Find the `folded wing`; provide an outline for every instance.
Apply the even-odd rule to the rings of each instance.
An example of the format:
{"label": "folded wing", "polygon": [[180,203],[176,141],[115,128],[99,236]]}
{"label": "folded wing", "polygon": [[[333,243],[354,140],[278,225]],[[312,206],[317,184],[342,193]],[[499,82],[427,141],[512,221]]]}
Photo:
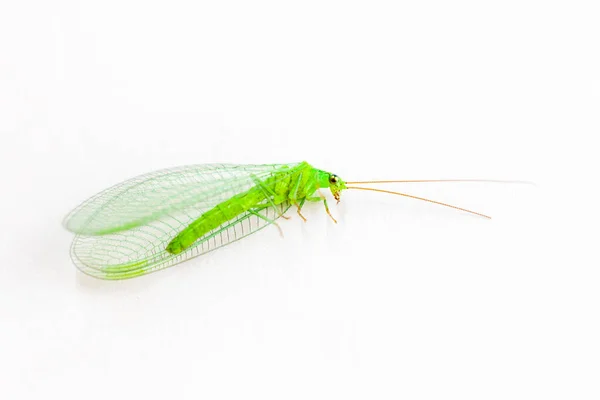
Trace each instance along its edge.
{"label": "folded wing", "polygon": [[159,171],[134,178],[106,190],[83,203],[70,213],[64,221],[65,227],[76,234],[71,251],[74,263],[85,273],[104,279],[125,279],[141,275],[171,266],[238,240],[270,224],[267,220],[274,221],[291,206],[285,202],[276,208],[270,207],[241,214],[204,235],[187,250],[176,255],[164,251],[171,239],[205,212],[227,199],[254,186],[257,179],[262,181],[276,174],[283,176],[297,165],[251,165],[211,164],[182,167]]}

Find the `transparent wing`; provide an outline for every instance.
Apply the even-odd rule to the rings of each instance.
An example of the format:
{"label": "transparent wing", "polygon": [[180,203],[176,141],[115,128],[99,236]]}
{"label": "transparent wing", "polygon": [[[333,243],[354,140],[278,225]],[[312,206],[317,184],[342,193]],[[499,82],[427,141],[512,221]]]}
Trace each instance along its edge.
{"label": "transparent wing", "polygon": [[192,206],[198,209],[208,209],[234,195],[249,188],[254,185],[254,179],[264,180],[273,174],[287,168],[293,168],[299,164],[249,165],[221,164],[204,164],[162,170],[139,176],[112,187],[87,200],[72,211],[65,219],[63,223],[66,229],[81,235],[103,235],[133,229],[158,220],[164,215],[186,209]]}
{"label": "transparent wing", "polygon": [[274,206],[266,200],[255,208],[223,223],[197,240],[193,245],[177,255],[171,254],[165,250],[171,239],[207,211],[224,201],[255,186],[257,179],[263,181],[275,175],[277,179],[284,179],[299,164],[285,165],[219,165],[189,166],[155,172],[132,179],[98,194],[82,204],[67,216],[64,224],[68,229],[77,233],[71,248],[72,259],[78,268],[85,273],[102,279],[126,279],[142,275],[168,267],[203,254],[245,237],[269,225],[289,209],[290,204],[286,203]]}
{"label": "transparent wing", "polygon": [[172,238],[204,212],[205,208],[190,207],[170,214],[166,214],[146,224],[131,229],[108,234],[91,236],[77,235],[72,246],[71,253],[73,261],[82,272],[103,279],[128,279],[169,267],[219,248],[249,235],[267,226],[287,211],[290,206],[288,202],[277,206],[264,208],[259,211],[246,212],[214,229],[195,242],[191,247],[176,255],[168,253],[165,249]]}

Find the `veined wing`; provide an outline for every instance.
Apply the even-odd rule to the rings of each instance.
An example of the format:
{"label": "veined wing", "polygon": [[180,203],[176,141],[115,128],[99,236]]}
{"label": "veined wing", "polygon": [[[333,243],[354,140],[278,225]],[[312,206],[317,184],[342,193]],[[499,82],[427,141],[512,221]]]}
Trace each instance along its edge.
{"label": "veined wing", "polygon": [[[171,172],[160,175],[151,174],[124,183],[128,190],[124,190],[120,185],[108,190],[110,195],[99,194],[76,209],[66,221],[84,221],[78,224],[81,233],[74,240],[71,251],[73,261],[82,272],[102,279],[126,279],[142,275],[171,266],[236,241],[257,231],[270,224],[289,209],[290,203],[284,203],[274,207],[266,200],[255,208],[223,223],[197,240],[193,245],[177,255],[171,254],[165,250],[169,242],[183,229],[217,204],[256,185],[256,179],[263,180],[275,175],[277,180],[287,178],[294,170],[295,165],[261,166],[227,166],[225,170],[211,166],[210,174],[205,173],[207,166],[182,167],[188,173],[188,179],[200,185],[185,185],[185,192],[173,187],[173,182],[179,182]],[[148,204],[158,204],[156,198],[144,195],[152,188],[159,192],[158,198],[168,205],[161,205],[160,212],[154,212]],[[121,198],[129,198],[134,203],[140,205],[141,211],[131,208]],[[171,196],[184,195],[184,201],[172,201]],[[209,182],[210,189],[201,189],[200,182]],[[213,178],[215,173],[222,177],[218,185]],[[189,197],[188,190],[194,191],[194,196]],[[145,186],[146,190],[138,191],[139,186]],[[119,212],[116,218],[111,212]],[[105,216],[110,223],[102,221]],[[228,173],[231,179],[224,179]],[[134,212],[133,218],[128,211]],[[119,193],[115,199],[114,192]],[[191,173],[194,168],[197,173]],[[142,201],[149,198],[149,202]]]}
{"label": "veined wing", "polygon": [[102,235],[91,236],[77,235],[71,249],[71,256],[77,267],[86,274],[103,279],[127,279],[143,275],[169,267],[211,251],[243,238],[267,226],[286,212],[290,206],[288,202],[274,207],[266,207],[259,211],[242,213],[235,218],[222,224],[197,240],[193,245],[177,255],[171,254],[165,250],[169,242],[179,232],[202,214],[206,210],[192,207],[172,214],[166,214],[146,224],[128,230]]}
{"label": "veined wing", "polygon": [[296,167],[299,163],[287,165],[282,164],[262,165],[208,164],[187,166],[157,171],[133,178],[103,191],[84,202],[73,210],[65,219],[63,223],[66,229],[78,234],[87,235],[101,235],[110,234],[135,228],[159,219],[166,214],[173,213],[194,206],[198,208],[212,207],[232,196],[253,186],[253,179],[263,180],[275,173]]}

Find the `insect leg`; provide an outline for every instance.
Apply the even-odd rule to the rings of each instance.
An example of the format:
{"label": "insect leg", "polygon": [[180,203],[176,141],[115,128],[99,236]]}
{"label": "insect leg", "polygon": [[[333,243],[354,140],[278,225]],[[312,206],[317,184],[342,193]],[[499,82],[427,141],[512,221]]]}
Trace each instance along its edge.
{"label": "insect leg", "polygon": [[320,202],[322,201],[325,207],[326,211],[329,216],[334,222],[335,223],[337,223],[337,221],[332,215],[330,212],[327,201],[324,195],[319,191],[318,192],[319,196],[315,196],[306,198],[308,201],[315,202]]}
{"label": "insect leg", "polygon": [[305,202],[306,198],[303,198],[300,202],[300,203],[295,202],[294,204],[295,204],[297,208],[297,212],[299,216],[303,219],[304,222],[307,222],[307,220],[303,215],[301,212],[301,210]]}
{"label": "insect leg", "polygon": [[284,216],[277,208],[277,207],[273,201],[273,197],[275,196],[275,193],[267,187],[265,186],[263,182],[258,179],[255,175],[251,174],[252,179],[261,190],[265,196],[268,202],[275,212],[279,217],[283,217],[284,219],[288,219],[291,217]]}
{"label": "insect leg", "polygon": [[290,191],[288,195],[289,201],[297,207],[297,212],[304,222],[307,222],[307,220],[301,212],[303,206],[306,199],[305,197],[302,198],[299,204],[297,200],[301,182],[302,182],[302,173],[300,173],[293,187]]}
{"label": "insect leg", "polygon": [[280,226],[276,221],[272,220],[261,214],[258,212],[260,211],[268,207],[269,206],[265,206],[261,207],[258,207],[253,209],[247,210],[251,213],[259,218],[271,223],[277,227],[282,238],[284,237],[282,228]]}

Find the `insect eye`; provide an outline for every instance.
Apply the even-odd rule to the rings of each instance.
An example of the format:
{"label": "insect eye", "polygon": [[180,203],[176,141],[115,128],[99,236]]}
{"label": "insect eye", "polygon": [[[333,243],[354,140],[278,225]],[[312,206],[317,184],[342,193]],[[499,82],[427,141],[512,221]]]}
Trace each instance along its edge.
{"label": "insect eye", "polygon": [[338,177],[335,175],[331,175],[329,181],[330,183],[334,184],[338,182]]}

